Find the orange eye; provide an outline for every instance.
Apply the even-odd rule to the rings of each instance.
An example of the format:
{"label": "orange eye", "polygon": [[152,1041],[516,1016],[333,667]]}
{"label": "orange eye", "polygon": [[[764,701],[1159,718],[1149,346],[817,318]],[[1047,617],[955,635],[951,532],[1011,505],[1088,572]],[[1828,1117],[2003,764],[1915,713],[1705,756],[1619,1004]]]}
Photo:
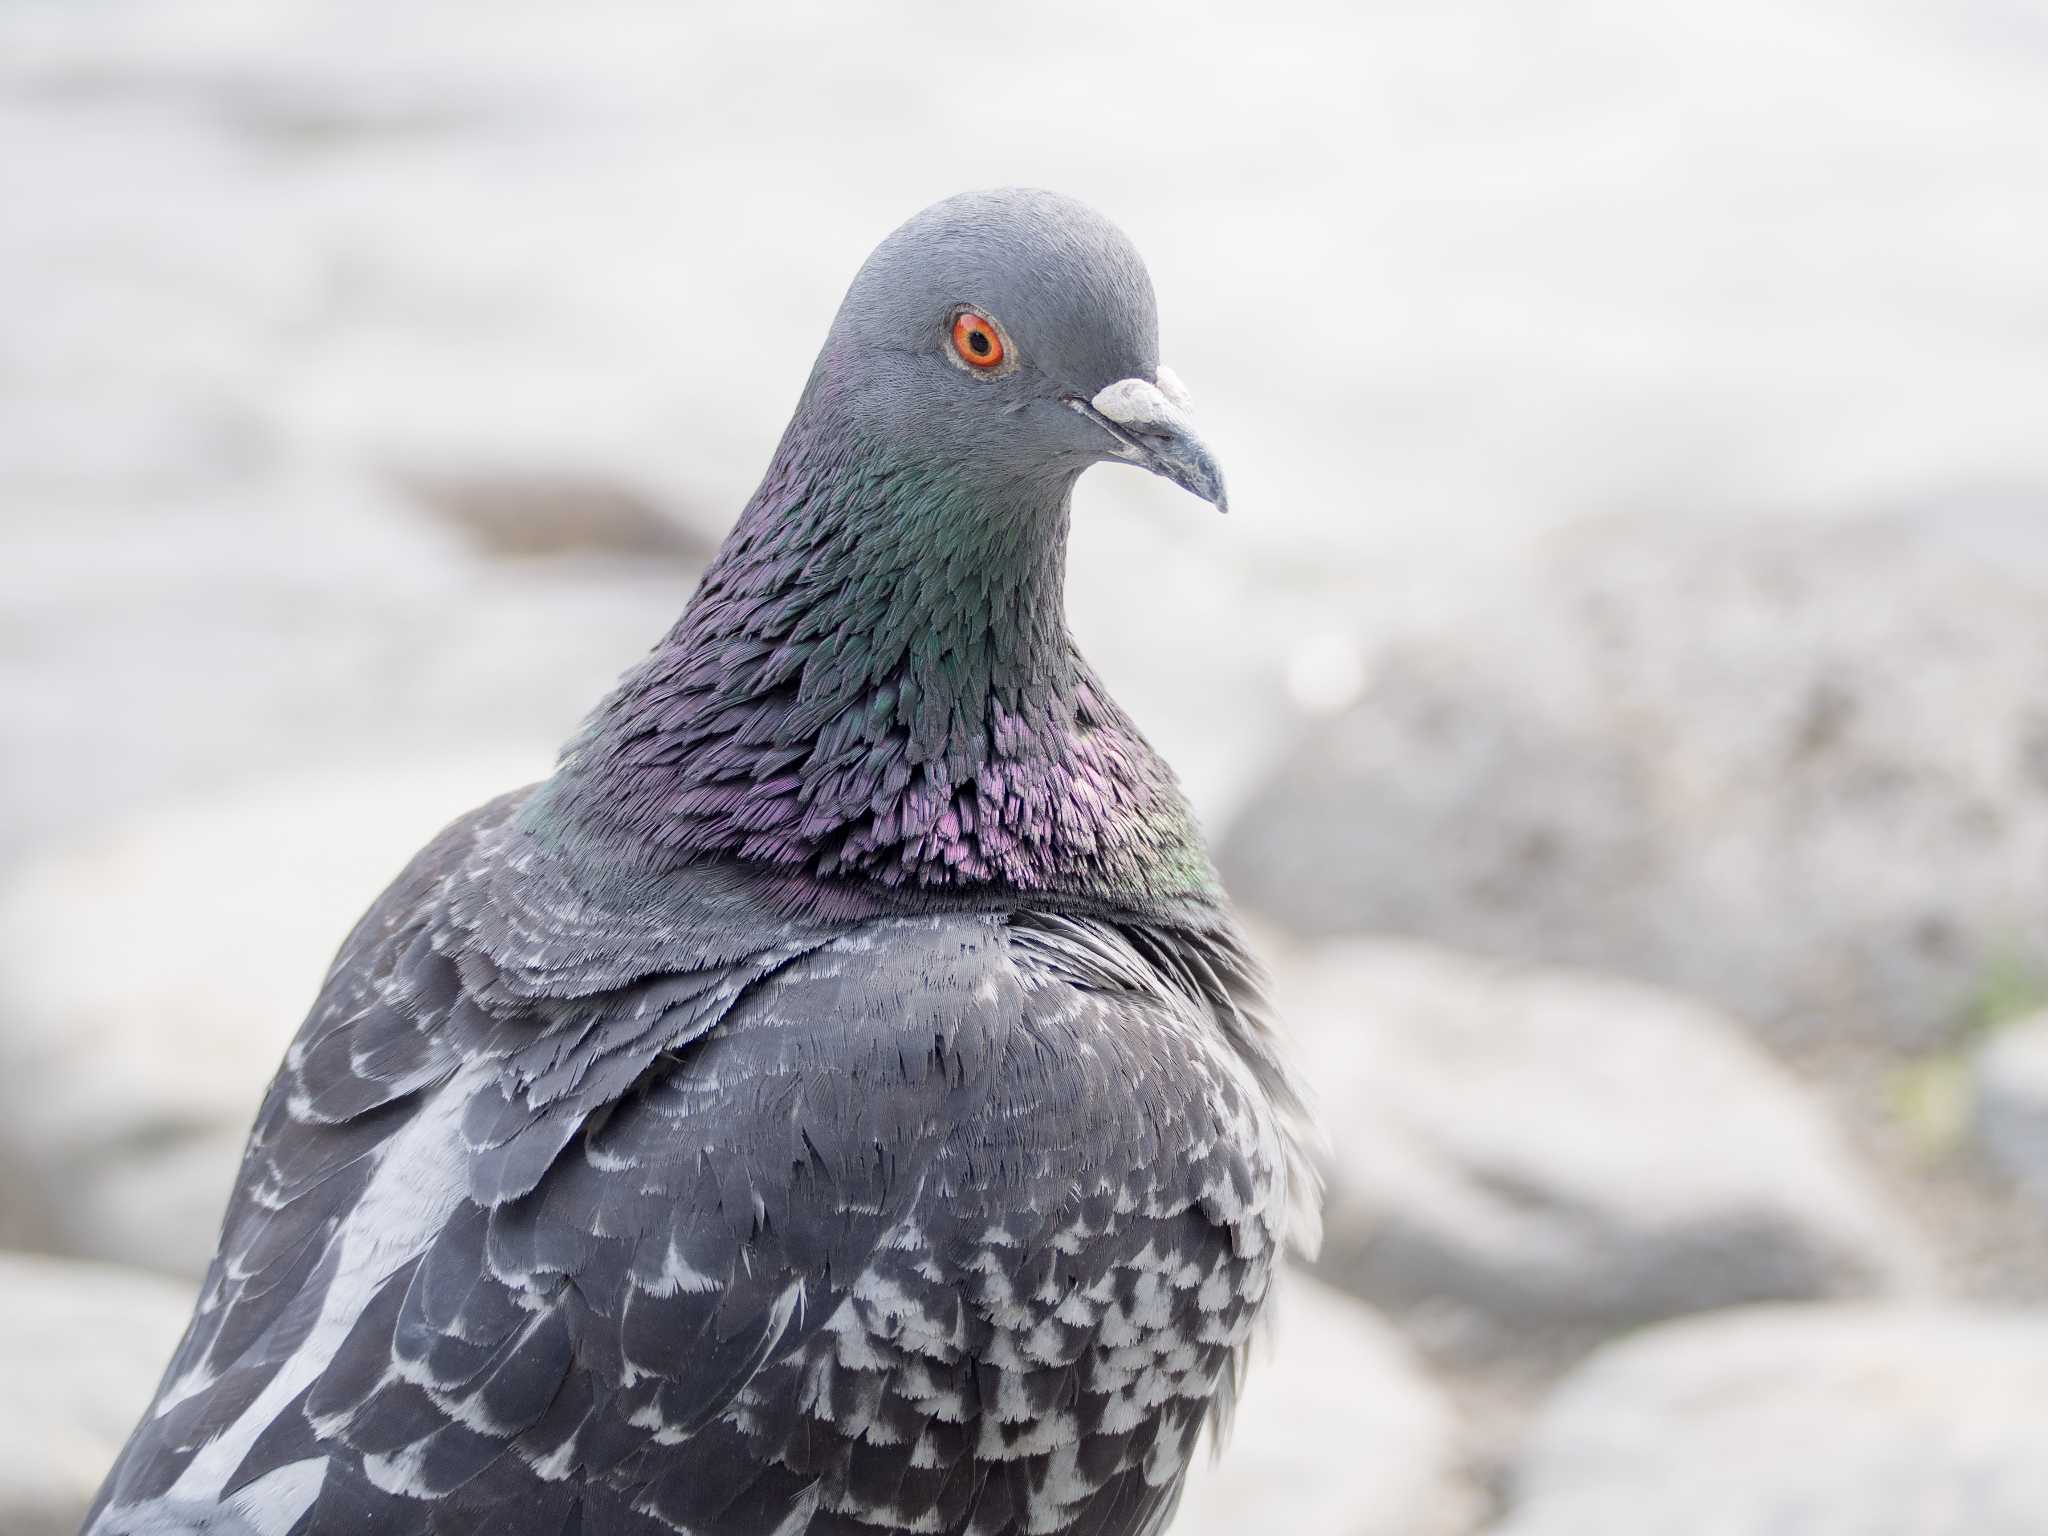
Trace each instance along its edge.
{"label": "orange eye", "polygon": [[963,310],[954,319],[951,337],[955,352],[963,362],[978,370],[992,369],[1003,362],[1005,351],[1000,334],[993,322],[972,310]]}

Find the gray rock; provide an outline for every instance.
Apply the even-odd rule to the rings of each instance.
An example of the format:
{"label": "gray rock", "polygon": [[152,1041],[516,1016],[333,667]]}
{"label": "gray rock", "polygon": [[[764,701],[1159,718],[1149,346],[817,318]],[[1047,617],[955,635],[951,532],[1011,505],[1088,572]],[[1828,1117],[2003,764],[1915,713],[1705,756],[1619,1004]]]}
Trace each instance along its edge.
{"label": "gray rock", "polygon": [[[327,493],[359,509],[354,521],[328,526],[274,509],[276,526],[250,524],[247,509],[109,523],[80,517],[18,540],[0,577],[0,605],[15,641],[0,654],[0,792],[11,812],[0,819],[0,865],[95,836],[105,823],[288,774],[365,764],[385,768],[471,754],[530,750],[532,778],[621,672],[671,625],[692,584],[675,560],[582,550],[543,559],[476,559],[457,534],[406,505],[390,486],[350,487]],[[167,565],[206,573],[200,591],[162,579]]]}
{"label": "gray rock", "polygon": [[1994,1161],[2023,1186],[2048,1203],[2048,1011],[1996,1030],[1974,1056],[1974,1128],[1977,1140]]}
{"label": "gray rock", "polygon": [[526,559],[591,553],[673,560],[686,570],[701,570],[715,551],[715,542],[635,486],[597,475],[572,471],[528,469],[518,473],[438,473],[415,470],[398,473],[397,481],[426,511],[463,534],[480,551],[491,556]]}
{"label": "gray rock", "polygon": [[183,1330],[192,1301],[190,1286],[150,1276],[14,1253],[0,1253],[0,1429],[0,1528],[10,1536],[71,1536],[138,1415],[142,1412]]}
{"label": "gray rock", "polygon": [[30,1194],[16,1203],[25,1238],[60,1252],[196,1276],[210,1259],[241,1149],[262,1094],[341,940],[373,897],[440,826],[491,795],[538,776],[546,762],[512,756],[377,773],[339,771],[281,778],[236,794],[102,827],[95,838],[23,864],[0,883],[0,1154]]}
{"label": "gray rock", "polygon": [[1517,1467],[1513,1511],[1494,1536],[1971,1536],[2038,1536],[2048,1501],[2048,1314],[1831,1307],[1766,1309],[1661,1328],[1602,1350],[1564,1383],[1543,1410]]}
{"label": "gray rock", "polygon": [[1202,1454],[1190,1476],[1173,1529],[1174,1536],[1237,1536],[1266,1531],[1316,1536],[1435,1536],[1469,1529],[1478,1509],[1476,1492],[1465,1477],[1463,1436],[1454,1410],[1396,1332],[1360,1304],[1303,1275],[1289,1274],[1279,1295],[1277,1325],[1255,1352],[1244,1395],[1219,1460]]}
{"label": "gray rock", "polygon": [[1846,1155],[1821,1110],[1729,1021],[1709,1008],[1635,984],[1555,972],[1522,974],[1402,940],[1334,945],[1282,972],[1282,996],[1332,1139],[1321,1273],[1409,1322],[1434,1351],[1461,1361],[1572,1348],[1631,1324],[1744,1302],[1862,1295],[1915,1284],[1923,1277],[1919,1248]]}
{"label": "gray rock", "polygon": [[2000,967],[2048,971],[2048,605],[2048,542],[2011,508],[1899,517],[1852,524],[1689,527],[1669,521],[1595,525],[1549,552],[1518,596],[1455,637],[1414,642],[1389,654],[1361,702],[1304,744],[1252,799],[1225,842],[1224,864],[1240,902],[1297,933],[1400,932],[1511,958],[1579,963],[1696,992],[1791,1040],[1832,1025],[1919,1047],[1942,1039]]}

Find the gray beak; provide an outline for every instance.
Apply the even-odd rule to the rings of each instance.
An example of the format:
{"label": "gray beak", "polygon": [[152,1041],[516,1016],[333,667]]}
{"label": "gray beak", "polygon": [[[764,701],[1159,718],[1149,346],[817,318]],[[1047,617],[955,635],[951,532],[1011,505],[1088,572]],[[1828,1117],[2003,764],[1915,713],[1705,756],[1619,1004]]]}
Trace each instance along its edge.
{"label": "gray beak", "polygon": [[1116,457],[1151,470],[1214,505],[1220,511],[1227,511],[1227,500],[1222,472],[1193,424],[1188,394],[1172,371],[1162,366],[1157,371],[1157,384],[1133,377],[1107,385],[1090,400],[1067,396],[1067,406],[1101,425],[1116,442]]}

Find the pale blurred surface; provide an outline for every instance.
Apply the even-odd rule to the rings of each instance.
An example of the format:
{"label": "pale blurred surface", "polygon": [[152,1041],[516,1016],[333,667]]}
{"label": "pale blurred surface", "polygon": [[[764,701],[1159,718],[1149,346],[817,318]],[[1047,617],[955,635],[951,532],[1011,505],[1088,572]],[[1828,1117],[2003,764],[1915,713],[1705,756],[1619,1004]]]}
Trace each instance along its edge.
{"label": "pale blurred surface", "polygon": [[[193,1276],[255,1100],[347,922],[440,821],[527,777],[666,623],[763,465],[846,281],[872,243],[916,207],[964,186],[1043,183],[1099,204],[1148,254],[1166,343],[1231,476],[1228,520],[1143,477],[1104,469],[1080,490],[1068,593],[1076,633],[1221,834],[1333,1102],[1360,1106],[1373,1134],[1335,1133],[1332,1253],[1235,1458],[1190,1496],[1185,1528],[1244,1528],[1284,1487],[1297,1524],[1344,1535],[1631,1529],[1631,1484],[1576,1486],[1570,1436],[1527,1431],[1585,1350],[1627,1349],[1629,1391],[1654,1395],[1666,1320],[1758,1302],[1805,1304],[1838,1357],[1954,1389],[1994,1300],[1999,1338],[2048,1332],[2048,1090],[2035,1014],[2048,991],[2048,6],[2033,0],[1174,6],[139,3],[13,0],[0,15],[0,1243]],[[1911,1533],[1998,1532],[2033,1445],[2017,1427],[1915,1465]],[[1871,1531],[1848,1454],[1816,1482],[1765,1465],[1716,1531],[1772,1536],[1800,1500],[1820,1533]],[[1725,1313],[1732,1358],[1766,1360],[1797,1310]],[[136,1405],[91,1402],[77,1420],[102,1437]],[[1824,1436],[1827,1404],[1810,1394],[1776,1410]],[[1374,1465],[1365,1425],[1388,1425],[1402,1466]],[[1348,1425],[1331,1360],[1366,1374]],[[1716,1126],[1771,1128],[1726,1155]]]}

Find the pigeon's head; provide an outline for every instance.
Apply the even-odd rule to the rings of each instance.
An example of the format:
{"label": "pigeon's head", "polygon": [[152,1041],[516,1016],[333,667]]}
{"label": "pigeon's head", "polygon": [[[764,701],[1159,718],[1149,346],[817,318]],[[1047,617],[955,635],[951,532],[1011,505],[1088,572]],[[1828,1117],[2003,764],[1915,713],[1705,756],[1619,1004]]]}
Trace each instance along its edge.
{"label": "pigeon's head", "polygon": [[1147,271],[1130,241],[1100,214],[1070,198],[1038,190],[1009,189],[958,195],[927,208],[889,235],[867,260],[845,298],[819,361],[819,373],[852,408],[863,431],[950,462],[966,480],[1063,485],[1095,461],[1120,460],[1148,468],[1223,509],[1226,497],[1220,469],[1194,427],[1185,390],[1158,358],[1156,304]]}

